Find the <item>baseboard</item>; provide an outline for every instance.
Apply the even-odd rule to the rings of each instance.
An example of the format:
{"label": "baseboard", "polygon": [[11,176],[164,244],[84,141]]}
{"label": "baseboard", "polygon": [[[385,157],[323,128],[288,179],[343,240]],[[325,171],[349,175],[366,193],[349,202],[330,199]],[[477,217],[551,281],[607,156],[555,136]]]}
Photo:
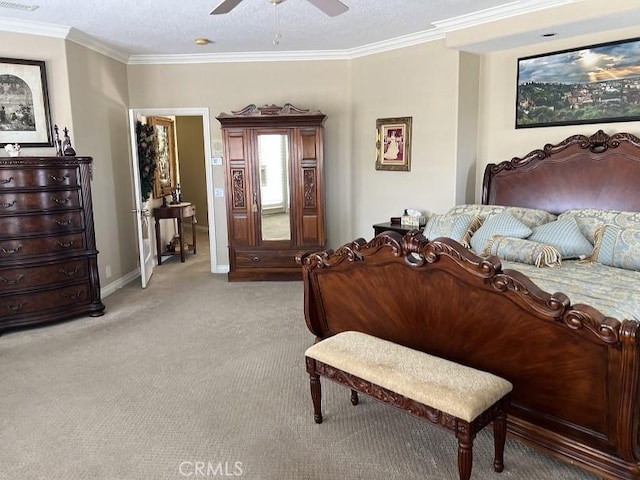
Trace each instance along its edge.
{"label": "baseboard", "polygon": [[219,274],[225,274],[229,272],[229,265],[217,265],[214,273]]}
{"label": "baseboard", "polygon": [[124,287],[124,286],[140,277],[140,270],[135,270],[124,276],[114,281],[105,287],[101,288],[101,298],[105,298],[119,289]]}

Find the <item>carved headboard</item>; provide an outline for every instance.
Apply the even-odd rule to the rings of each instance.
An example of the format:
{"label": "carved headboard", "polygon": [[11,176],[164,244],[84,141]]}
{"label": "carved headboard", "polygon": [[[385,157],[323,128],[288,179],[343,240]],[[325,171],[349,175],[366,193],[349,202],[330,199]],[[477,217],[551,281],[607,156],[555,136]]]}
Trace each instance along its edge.
{"label": "carved headboard", "polygon": [[630,211],[640,211],[640,138],[628,133],[617,133],[610,136],[600,130],[590,137],[583,135],[574,135],[555,145],[549,144],[522,157],[515,157],[509,161],[486,165],[483,182],[482,203],[535,208],[558,214],[571,209],[590,208]]}

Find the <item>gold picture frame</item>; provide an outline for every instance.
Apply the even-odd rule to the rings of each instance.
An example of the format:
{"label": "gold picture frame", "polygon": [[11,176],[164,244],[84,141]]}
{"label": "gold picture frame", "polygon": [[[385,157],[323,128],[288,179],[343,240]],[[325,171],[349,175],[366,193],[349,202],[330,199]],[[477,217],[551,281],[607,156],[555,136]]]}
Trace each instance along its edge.
{"label": "gold picture frame", "polygon": [[411,139],[412,117],[398,117],[396,118],[384,118],[376,120],[376,170],[405,171],[410,171],[411,159]]}
{"label": "gold picture frame", "polygon": [[156,131],[158,152],[156,160],[155,180],[154,187],[154,197],[159,198],[170,195],[177,185],[176,179],[177,175],[175,136],[175,127],[173,119],[165,117],[149,117],[148,123],[154,126]]}

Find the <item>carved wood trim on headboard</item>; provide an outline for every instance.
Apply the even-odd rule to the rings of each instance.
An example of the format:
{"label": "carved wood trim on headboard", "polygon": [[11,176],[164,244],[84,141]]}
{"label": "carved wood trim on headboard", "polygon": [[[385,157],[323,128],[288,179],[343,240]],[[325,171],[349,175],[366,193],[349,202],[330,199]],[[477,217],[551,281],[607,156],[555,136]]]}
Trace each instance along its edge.
{"label": "carved wood trim on headboard", "polygon": [[534,150],[523,157],[515,157],[508,161],[487,165],[484,173],[482,203],[537,208],[556,213],[577,208],[597,208],[615,210],[640,211],[640,196],[637,192],[640,184],[640,139],[631,133],[617,133],[610,136],[600,129],[590,137],[583,135],[574,135],[557,144],[547,144],[541,149]]}

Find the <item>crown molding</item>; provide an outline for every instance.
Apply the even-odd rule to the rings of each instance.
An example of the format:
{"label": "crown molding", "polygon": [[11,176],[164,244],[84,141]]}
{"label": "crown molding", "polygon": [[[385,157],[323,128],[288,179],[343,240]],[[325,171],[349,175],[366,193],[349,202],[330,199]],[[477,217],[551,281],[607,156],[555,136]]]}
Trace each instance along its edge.
{"label": "crown molding", "polygon": [[97,39],[74,28],[38,22],[17,20],[5,18],[0,24],[0,31],[31,34],[66,39],[123,63],[133,65],[158,64],[186,64],[209,63],[295,61],[347,60],[407,47],[445,38],[447,32],[457,30],[536,11],[582,1],[580,0],[517,0],[505,5],[435,22],[432,29],[354,48],[337,50],[258,52],[241,52],[198,54],[142,55],[132,55],[126,52],[112,48]]}
{"label": "crown molding", "polygon": [[482,10],[469,14],[433,22],[437,29],[446,32],[472,27],[486,23],[509,18],[537,11],[560,6],[581,1],[582,0],[518,0],[507,4]]}
{"label": "crown molding", "polygon": [[106,45],[95,38],[83,32],[72,27],[70,28],[66,38],[71,41],[85,47],[125,64],[127,63],[130,57],[129,53],[122,52]]}
{"label": "crown molding", "polygon": [[40,22],[27,21],[8,18],[3,18],[0,24],[0,30],[3,31],[36,35],[65,39],[69,33],[70,27],[59,25]]}

